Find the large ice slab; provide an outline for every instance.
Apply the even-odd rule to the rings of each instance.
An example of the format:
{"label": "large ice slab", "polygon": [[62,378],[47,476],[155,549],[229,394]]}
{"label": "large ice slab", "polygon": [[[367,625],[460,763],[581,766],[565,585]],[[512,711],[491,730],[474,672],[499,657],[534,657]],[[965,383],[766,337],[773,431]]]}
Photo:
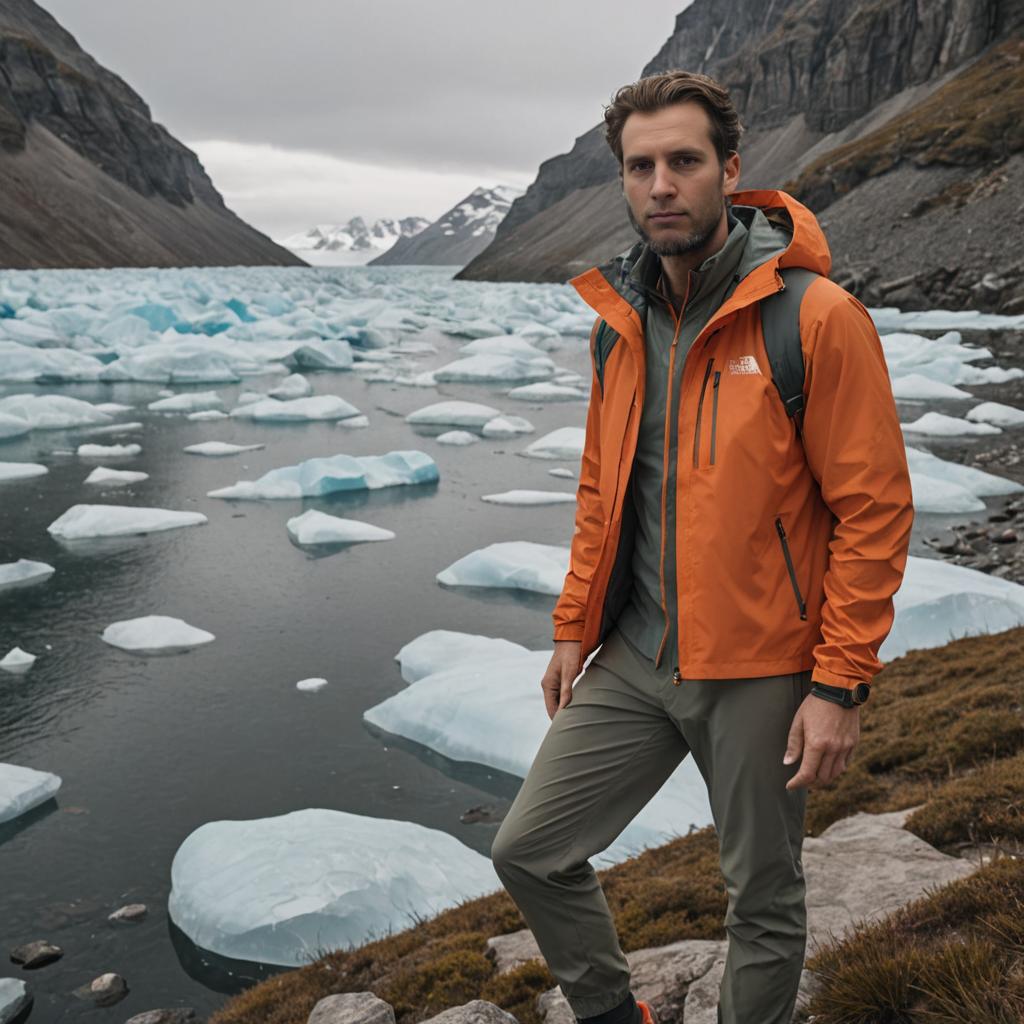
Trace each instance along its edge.
{"label": "large ice slab", "polygon": [[529,653],[527,648],[506,639],[443,629],[435,629],[419,635],[402,646],[394,657],[399,662],[402,678],[410,683],[441,669],[446,669],[465,661],[481,662],[492,656],[505,656]]}
{"label": "large ice slab", "polygon": [[502,888],[490,860],[446,833],[411,822],[364,816],[340,810],[308,808],[264,819],[210,821],[193,831],[179,847],[172,860],[168,910],[172,920],[197,946],[225,957],[290,966],[305,965],[322,951],[357,945],[392,930],[396,932],[452,906]]}
{"label": "large ice slab", "polygon": [[306,397],[283,400],[271,398],[239,406],[230,411],[231,417],[251,419],[261,421],[294,422],[333,420],[359,415],[360,411],[357,407],[338,396],[332,395],[317,395]]}
{"label": "large ice slab", "polygon": [[243,452],[266,448],[264,443],[246,444],[240,444],[218,441],[205,441],[186,446],[182,449],[187,453],[212,457],[221,457],[233,455]]}
{"label": "large ice slab", "polygon": [[462,382],[538,380],[550,377],[555,371],[555,363],[545,355],[533,356],[482,353],[468,356],[451,362],[433,371],[433,379],[439,382]]}
{"label": "large ice slab", "polygon": [[120,470],[101,466],[94,469],[84,480],[84,484],[106,486],[122,486],[148,479],[149,474],[141,471]]}
{"label": "large ice slab", "polygon": [[101,635],[104,642],[122,649],[140,653],[151,653],[188,649],[208,643],[215,639],[214,633],[192,626],[180,618],[162,615],[149,615],[116,622],[106,627]]}
{"label": "large ice slab", "polygon": [[101,458],[128,457],[137,455],[141,453],[141,446],[136,443],[121,445],[105,445],[89,443],[85,443],[78,446],[76,452],[80,457],[93,458]]}
{"label": "large ice slab", "polygon": [[[485,765],[524,778],[551,723],[546,711],[540,683],[552,655],[550,650],[503,655],[493,650],[484,650],[476,657],[461,658],[453,665],[417,679],[414,684],[363,712],[364,720],[379,728],[412,740],[452,760]],[[625,860],[647,846],[657,846],[687,832],[691,824],[700,827],[712,822],[706,787],[691,756],[684,759],[659,790],[613,843],[590,859],[601,867]]]}
{"label": "large ice slab", "polygon": [[576,493],[541,490],[525,489],[513,489],[503,492],[482,495],[481,500],[497,504],[512,505],[546,505],[564,503],[576,503]]}
{"label": "large ice slab", "polygon": [[148,404],[148,408],[152,411],[166,413],[189,413],[223,409],[225,401],[214,391],[184,393],[162,398]]}
{"label": "large ice slab", "polygon": [[56,395],[15,394],[0,399],[0,415],[21,419],[31,429],[64,429],[86,425],[112,424],[113,417],[98,409],[91,403],[68,396]]}
{"label": "large ice slab", "polygon": [[530,457],[548,459],[570,459],[579,461],[582,456],[585,438],[585,429],[581,427],[562,427],[549,432],[528,445],[520,454]]}
{"label": "large ice slab", "polygon": [[25,479],[47,474],[49,470],[45,465],[26,462],[8,462],[0,461],[0,482]]}
{"label": "large ice slab", "polygon": [[352,456],[345,454],[306,460],[298,464],[271,470],[255,481],[240,481],[233,485],[207,492],[207,496],[236,499],[289,499],[318,496],[346,490],[373,489],[389,486],[433,482],[439,479],[438,467],[430,456],[420,450],[395,450],[379,456]]}
{"label": "large ice slab", "polygon": [[415,425],[446,425],[464,427],[480,428],[495,417],[500,415],[500,410],[486,404],[459,400],[449,400],[430,404],[414,411],[405,417],[406,422]]}
{"label": "large ice slab", "polygon": [[467,554],[436,574],[436,580],[445,585],[511,588],[560,595],[569,565],[569,548],[528,541],[496,542]]}
{"label": "large ice slab", "polygon": [[901,586],[894,596],[894,623],[879,651],[879,658],[887,662],[911,650],[938,647],[958,638],[999,632],[1024,624],[1024,586],[980,571],[935,559],[910,556]]}
{"label": "large ice slab", "polygon": [[0,762],[0,823],[12,820],[44,802],[54,796],[60,788],[62,781],[61,777],[52,773],[14,764]]}
{"label": "large ice slab", "polygon": [[144,534],[206,523],[208,518],[199,512],[170,510],[160,508],[97,504],[78,504],[73,506],[46,528],[55,537],[65,540]]}
{"label": "large ice slab", "polygon": [[900,424],[904,433],[938,436],[987,435],[1000,433],[1002,429],[989,423],[974,422],[933,411],[929,411],[914,421]]}
{"label": "large ice slab", "polygon": [[1024,486],[1013,480],[988,473],[979,469],[944,460],[928,451],[907,445],[905,451],[910,471],[914,505],[917,511],[948,513],[965,513],[981,511],[986,507],[981,496],[1008,495],[1024,491]]}

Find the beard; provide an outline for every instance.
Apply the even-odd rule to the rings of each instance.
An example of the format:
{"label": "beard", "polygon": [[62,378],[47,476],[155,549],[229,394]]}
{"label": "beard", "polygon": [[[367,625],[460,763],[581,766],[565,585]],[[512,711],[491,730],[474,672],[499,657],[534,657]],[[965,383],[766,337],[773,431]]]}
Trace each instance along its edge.
{"label": "beard", "polygon": [[682,256],[701,250],[707,246],[717,229],[725,208],[725,200],[723,196],[715,208],[701,210],[699,214],[690,213],[693,227],[688,233],[678,234],[671,238],[655,240],[645,231],[635,216],[627,199],[625,204],[631,225],[653,252],[660,256]]}

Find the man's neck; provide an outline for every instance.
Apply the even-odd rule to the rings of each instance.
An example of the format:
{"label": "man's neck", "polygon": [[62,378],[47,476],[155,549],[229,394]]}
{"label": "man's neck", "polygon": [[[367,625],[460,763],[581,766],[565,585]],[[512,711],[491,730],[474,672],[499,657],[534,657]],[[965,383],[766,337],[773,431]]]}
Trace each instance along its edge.
{"label": "man's neck", "polygon": [[699,250],[682,255],[672,256],[660,256],[662,275],[672,305],[678,310],[684,301],[688,290],[690,272],[702,264],[707,258],[720,250],[724,245],[729,233],[727,219],[723,216],[714,234],[707,244]]}

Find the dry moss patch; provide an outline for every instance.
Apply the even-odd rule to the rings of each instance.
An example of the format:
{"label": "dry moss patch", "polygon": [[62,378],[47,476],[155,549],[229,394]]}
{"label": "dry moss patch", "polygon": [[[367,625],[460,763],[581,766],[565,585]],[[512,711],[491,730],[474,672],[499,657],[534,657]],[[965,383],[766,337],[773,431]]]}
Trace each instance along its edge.
{"label": "dry moss patch", "polygon": [[1024,147],[1024,41],[1018,36],[995,47],[921,103],[863,137],[833,149],[810,164],[797,178],[782,187],[815,210],[822,210],[868,178],[878,176],[908,160],[921,168],[935,164],[974,167],[1001,161]]}
{"label": "dry moss patch", "polygon": [[1024,861],[1002,857],[964,879],[908,904],[882,921],[860,929],[847,940],[825,947],[806,963],[823,981],[808,1010],[816,1024],[983,1024],[1017,1024],[1024,1019]]}
{"label": "dry moss patch", "polygon": [[[979,841],[1006,843],[1024,838],[1020,801],[1024,752],[1024,627],[998,634],[957,640],[940,649],[913,652],[886,666],[861,714],[861,739],[850,767],[831,787],[809,792],[807,820],[809,834],[817,834],[834,821],[858,811],[882,812],[925,803],[907,827],[939,847]],[[412,1024],[478,997],[503,1007],[525,1024],[539,1024],[535,997],[557,984],[543,962],[534,960],[500,976],[487,952],[486,939],[527,927],[509,895],[499,892],[464,903],[403,931],[348,950],[328,952],[311,965],[273,977],[234,997],[210,1018],[209,1024],[304,1024],[317,1000],[333,993],[371,990],[394,1007],[398,1024]],[[719,869],[717,836],[710,827],[672,841],[598,873],[625,952],[684,939],[723,939],[727,897]],[[958,949],[954,936],[955,907],[998,902],[1022,930],[1020,903],[1007,902],[1007,892],[1024,892],[1024,881],[998,873],[1011,869],[995,866],[976,876],[980,882],[940,898],[933,911],[915,910],[921,920],[937,920],[935,937],[914,953],[914,962],[892,964],[899,951],[884,931],[868,941],[879,978],[893,976],[876,990],[897,1001],[902,977],[933,977]],[[920,1021],[901,1012],[872,1016],[823,1017],[820,1024]],[[969,963],[992,956],[990,933],[979,931],[970,938]],[[860,975],[855,957],[851,975],[837,975],[830,991],[840,993]],[[987,982],[980,966],[962,980],[967,989]],[[973,1019],[939,1016],[929,1022]],[[1000,1022],[999,1016],[972,1018]]]}

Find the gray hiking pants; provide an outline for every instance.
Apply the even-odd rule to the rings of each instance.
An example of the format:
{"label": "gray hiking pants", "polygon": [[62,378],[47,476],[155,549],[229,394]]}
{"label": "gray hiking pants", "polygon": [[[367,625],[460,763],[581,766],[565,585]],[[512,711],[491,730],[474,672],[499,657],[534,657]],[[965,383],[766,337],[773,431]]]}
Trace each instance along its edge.
{"label": "gray hiking pants", "polygon": [[[719,1024],[790,1024],[807,946],[805,887],[801,859],[806,789],[787,791],[785,785],[800,765],[782,763],[792,718],[811,687],[811,671],[755,678],[672,681],[671,657],[660,668],[630,645],[616,626],[576,681],[570,704],[556,712],[527,775],[493,841],[490,857],[501,881],[526,920],[549,967],[577,1018],[596,1016],[620,1004],[630,993],[631,976],[600,883],[588,858],[608,848],[690,752],[708,788],[728,898],[725,922],[729,942],[718,1011]],[[666,822],[682,833],[688,823]]]}

